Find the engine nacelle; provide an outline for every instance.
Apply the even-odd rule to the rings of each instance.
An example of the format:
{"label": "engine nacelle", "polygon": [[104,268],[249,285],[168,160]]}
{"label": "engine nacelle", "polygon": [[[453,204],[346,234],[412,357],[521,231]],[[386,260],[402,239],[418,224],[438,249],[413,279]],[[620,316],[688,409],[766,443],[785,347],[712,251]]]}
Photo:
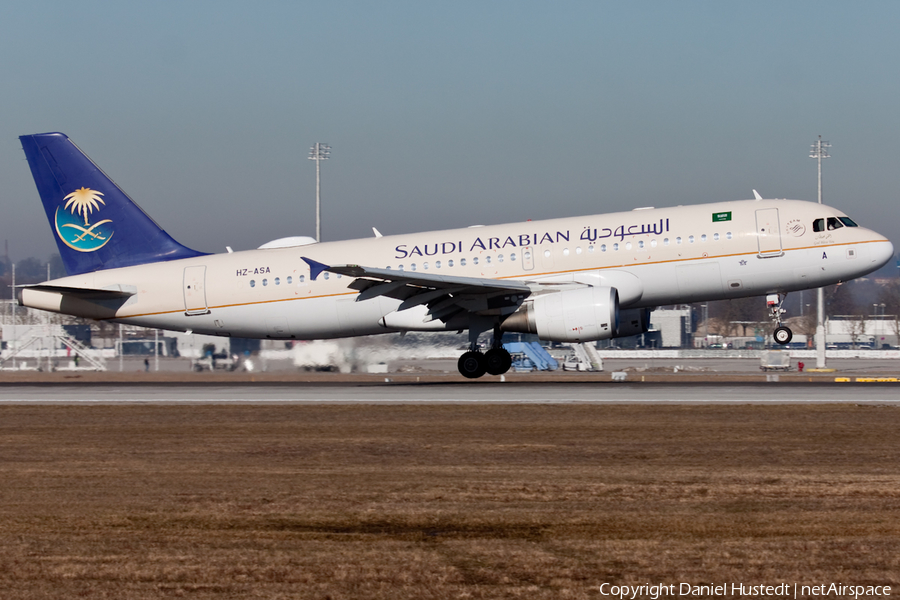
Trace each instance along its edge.
{"label": "engine nacelle", "polygon": [[531,302],[525,304],[502,323],[501,328],[506,331],[537,334],[542,340],[566,342],[585,342],[613,338],[618,328],[618,294],[616,288],[606,287],[584,287],[536,296]]}
{"label": "engine nacelle", "polygon": [[618,328],[614,337],[625,337],[645,333],[649,330],[651,309],[647,308],[633,309],[619,311],[618,318]]}

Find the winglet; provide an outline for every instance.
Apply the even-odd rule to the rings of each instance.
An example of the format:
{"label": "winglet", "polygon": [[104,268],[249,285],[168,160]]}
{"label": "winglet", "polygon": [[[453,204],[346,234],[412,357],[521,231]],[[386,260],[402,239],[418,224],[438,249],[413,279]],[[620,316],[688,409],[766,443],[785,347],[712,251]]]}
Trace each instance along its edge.
{"label": "winglet", "polygon": [[310,279],[314,281],[317,279],[318,275],[330,268],[329,266],[306,257],[300,257],[310,266]]}
{"label": "winglet", "polygon": [[753,193],[756,200],[762,200],[763,198],[758,192],[757,190],[753,189]]}

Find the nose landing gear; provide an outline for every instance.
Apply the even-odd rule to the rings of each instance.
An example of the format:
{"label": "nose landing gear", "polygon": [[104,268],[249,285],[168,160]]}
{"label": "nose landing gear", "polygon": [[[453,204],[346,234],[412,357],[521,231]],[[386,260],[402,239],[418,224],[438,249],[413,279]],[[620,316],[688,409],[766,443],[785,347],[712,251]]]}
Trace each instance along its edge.
{"label": "nose landing gear", "polygon": [[782,307],[787,294],[782,294],[772,294],[767,296],[767,305],[771,313],[771,318],[776,322],[776,328],[773,333],[773,337],[776,343],[780,345],[787,345],[792,339],[792,333],[791,329],[784,325],[781,317],[786,312]]}
{"label": "nose landing gear", "polygon": [[792,333],[791,329],[785,326],[779,326],[773,331],[773,336],[776,342],[781,345],[785,345],[791,342],[792,337]]}

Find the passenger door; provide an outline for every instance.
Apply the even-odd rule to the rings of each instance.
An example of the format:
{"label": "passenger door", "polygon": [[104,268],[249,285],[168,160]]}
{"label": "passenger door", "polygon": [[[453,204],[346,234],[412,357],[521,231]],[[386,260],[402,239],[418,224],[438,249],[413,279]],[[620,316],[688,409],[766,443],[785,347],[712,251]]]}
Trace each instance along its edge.
{"label": "passenger door", "polygon": [[207,304],[205,289],[205,276],[206,266],[193,266],[184,268],[183,284],[183,288],[185,307],[185,314],[189,316],[206,314],[210,313]]}
{"label": "passenger door", "polygon": [[756,220],[758,240],[758,250],[759,256],[764,258],[781,256],[783,254],[781,242],[778,208],[756,209]]}

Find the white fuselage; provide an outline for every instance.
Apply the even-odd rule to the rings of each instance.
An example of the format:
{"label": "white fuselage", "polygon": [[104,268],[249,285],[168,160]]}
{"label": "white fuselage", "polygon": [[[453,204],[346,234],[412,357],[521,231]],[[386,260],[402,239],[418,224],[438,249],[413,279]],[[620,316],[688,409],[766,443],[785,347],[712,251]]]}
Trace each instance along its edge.
{"label": "white fuselage", "polygon": [[638,279],[637,288],[621,295],[623,308],[637,308],[810,289],[848,280],[879,268],[893,256],[893,245],[882,236],[861,226],[813,232],[814,219],[845,216],[829,206],[793,200],[753,200],[655,209],[390,236],[229,253],[101,271],[58,279],[47,283],[75,288],[112,289],[136,292],[127,302],[110,307],[88,302],[72,302],[53,292],[24,289],[20,297],[25,306],[150,327],[229,336],[287,339],[316,339],[375,334],[402,329],[445,329],[443,322],[414,320],[402,327],[385,327],[381,318],[397,310],[401,301],[382,296],[356,302],[357,292],[347,287],[352,278],[324,272],[313,281],[303,256],[328,265],[352,264],[454,276],[535,281],[586,281],[609,274],[611,282]]}

